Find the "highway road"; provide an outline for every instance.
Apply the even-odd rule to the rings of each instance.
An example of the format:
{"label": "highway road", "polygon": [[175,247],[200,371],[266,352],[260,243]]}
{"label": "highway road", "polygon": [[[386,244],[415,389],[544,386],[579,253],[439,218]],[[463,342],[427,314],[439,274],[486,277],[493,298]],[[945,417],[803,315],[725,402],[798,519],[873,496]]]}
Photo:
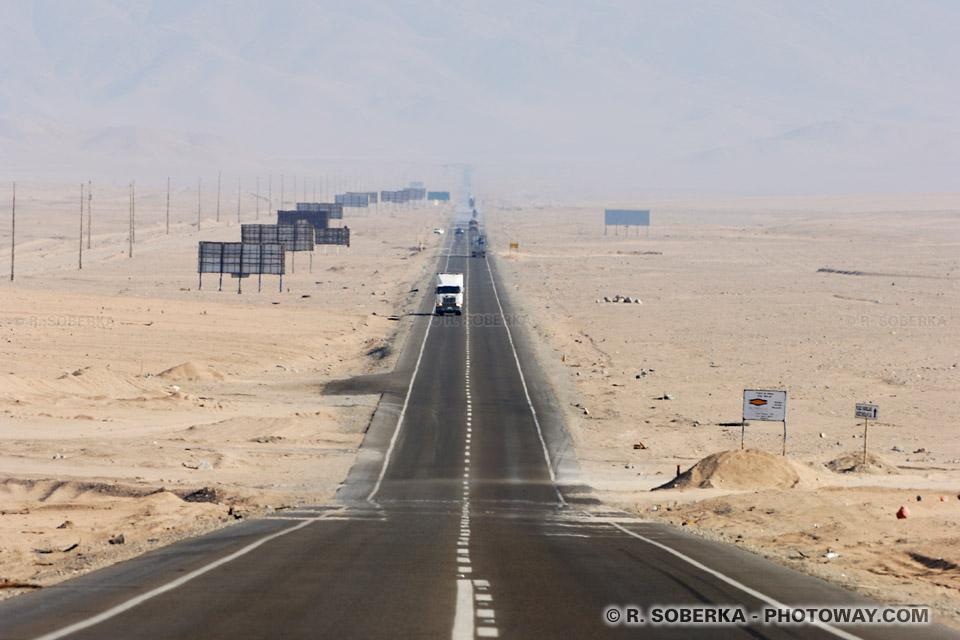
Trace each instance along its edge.
{"label": "highway road", "polygon": [[[0,639],[57,638],[546,638],[939,638],[959,637],[941,626],[766,624],[751,617],[769,607],[873,607],[877,605],[834,585],[789,570],[742,551],[602,507],[578,484],[576,457],[550,389],[535,363],[520,317],[513,312],[491,260],[469,257],[468,234],[455,235],[450,227],[438,268],[466,274],[467,292],[464,316],[431,317],[433,297],[429,291],[393,373],[352,379],[327,385],[326,393],[383,393],[357,460],[332,507],[305,508],[252,521],[170,546],[56,586],[0,603]],[[665,616],[721,611],[727,616],[745,615],[744,624],[672,625],[652,621],[657,606]],[[633,607],[644,622],[635,626],[623,624]],[[461,213],[453,225],[466,226],[469,214]]]}

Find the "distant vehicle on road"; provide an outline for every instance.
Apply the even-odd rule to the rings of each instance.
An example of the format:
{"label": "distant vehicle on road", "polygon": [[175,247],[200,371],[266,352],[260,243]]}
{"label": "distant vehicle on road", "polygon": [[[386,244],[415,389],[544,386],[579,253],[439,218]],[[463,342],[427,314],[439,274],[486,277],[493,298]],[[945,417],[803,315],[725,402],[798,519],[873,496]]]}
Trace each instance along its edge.
{"label": "distant vehicle on road", "polygon": [[440,228],[434,228],[433,233],[436,234],[443,234],[444,232],[444,230]]}
{"label": "distant vehicle on road", "polygon": [[486,244],[483,235],[479,235],[474,238],[471,253],[472,257],[485,257],[485,248]]}
{"label": "distant vehicle on road", "polygon": [[436,299],[436,314],[441,316],[447,313],[454,313],[461,316],[464,299],[464,277],[462,273],[439,273],[437,276]]}
{"label": "distant vehicle on road", "polygon": [[460,235],[464,233],[464,232],[463,228],[459,227],[457,227],[455,233],[458,235]]}

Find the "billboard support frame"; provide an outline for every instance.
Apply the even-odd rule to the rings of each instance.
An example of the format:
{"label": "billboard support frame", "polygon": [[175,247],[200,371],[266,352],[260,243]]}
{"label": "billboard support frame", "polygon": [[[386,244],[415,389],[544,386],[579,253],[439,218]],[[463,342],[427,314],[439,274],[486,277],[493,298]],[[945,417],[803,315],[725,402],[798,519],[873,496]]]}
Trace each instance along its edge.
{"label": "billboard support frame", "polygon": [[238,278],[238,294],[242,293],[242,279],[256,273],[258,277],[258,292],[262,291],[262,273],[279,275],[279,289],[282,293],[282,279],[285,269],[285,256],[284,245],[280,243],[208,242],[201,242],[199,247],[198,268],[198,290],[202,290],[202,273],[218,273],[218,291],[222,291],[223,277],[224,271]]}

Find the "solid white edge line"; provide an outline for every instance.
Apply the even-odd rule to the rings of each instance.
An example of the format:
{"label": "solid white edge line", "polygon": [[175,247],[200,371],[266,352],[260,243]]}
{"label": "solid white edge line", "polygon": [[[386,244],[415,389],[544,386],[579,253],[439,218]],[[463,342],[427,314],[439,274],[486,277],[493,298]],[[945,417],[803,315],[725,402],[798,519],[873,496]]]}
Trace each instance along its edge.
{"label": "solid white edge line", "polygon": [[45,635],[35,638],[35,640],[56,640],[103,622],[139,605],[157,596],[177,588],[190,581],[208,572],[232,561],[252,551],[263,544],[304,527],[318,520],[314,518],[260,539],[233,553],[162,586],[140,595],[90,618],[86,619]]}
{"label": "solid white edge line", "polygon": [[[428,324],[418,355],[414,370],[411,377],[405,399],[393,434],[387,449],[381,469],[374,487],[366,499],[369,502],[374,502],[374,497],[380,488],[389,464],[396,443],[398,438],[408,405],[409,401],[425,348],[430,330],[433,324],[433,318],[431,313],[431,318]],[[447,248],[447,261],[444,270],[448,269],[451,256],[450,251],[452,246]]]}
{"label": "solid white edge line", "polygon": [[475,620],[474,609],[473,586],[470,579],[462,578],[457,580],[457,592],[456,611],[451,636],[452,640],[473,640],[475,632],[474,628]]}
{"label": "solid white edge line", "polygon": [[[734,579],[727,576],[670,547],[632,531],[615,522],[607,523],[628,535],[655,546],[677,557],[691,565],[754,597],[776,608],[788,609],[793,608],[747,586]],[[845,640],[861,640],[859,636],[854,635],[825,623],[815,621],[810,624]]]}
{"label": "solid white edge line", "polygon": [[567,505],[557,485],[556,477],[551,460],[543,435],[536,411],[531,399],[510,329],[505,317],[495,282],[489,264],[489,260],[485,257],[485,262],[501,316],[504,320],[504,324],[515,360],[527,403],[533,418],[546,462],[550,478],[561,505]]}

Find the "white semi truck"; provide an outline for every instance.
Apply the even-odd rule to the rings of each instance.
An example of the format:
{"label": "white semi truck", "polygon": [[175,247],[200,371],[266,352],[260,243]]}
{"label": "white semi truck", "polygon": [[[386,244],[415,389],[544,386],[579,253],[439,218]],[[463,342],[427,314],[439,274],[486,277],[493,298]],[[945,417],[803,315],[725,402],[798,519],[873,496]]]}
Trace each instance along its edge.
{"label": "white semi truck", "polygon": [[462,273],[439,273],[437,276],[436,299],[436,303],[435,310],[437,315],[443,315],[446,313],[454,313],[461,316],[464,300],[464,277]]}

